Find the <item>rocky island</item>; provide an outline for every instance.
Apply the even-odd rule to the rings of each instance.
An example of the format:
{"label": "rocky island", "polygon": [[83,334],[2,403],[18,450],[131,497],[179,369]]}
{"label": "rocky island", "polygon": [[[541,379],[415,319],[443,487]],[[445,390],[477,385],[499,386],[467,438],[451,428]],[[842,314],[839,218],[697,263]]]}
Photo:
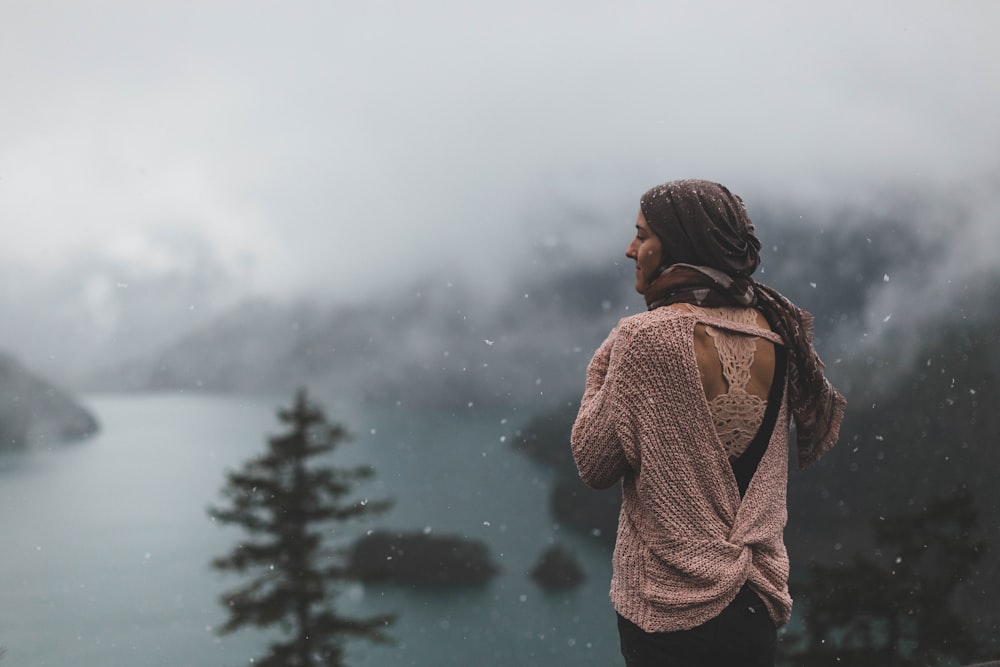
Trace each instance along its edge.
{"label": "rocky island", "polygon": [[552,545],[542,553],[538,561],[529,574],[534,581],[542,588],[549,591],[553,591],[571,589],[583,582],[585,576],[582,568],[570,552],[560,545]]}
{"label": "rocky island", "polygon": [[348,570],[362,582],[388,582],[430,587],[473,586],[485,584],[499,572],[499,568],[493,563],[487,547],[484,543],[455,536],[435,536],[421,532],[398,532],[376,531],[358,540],[348,554]]}

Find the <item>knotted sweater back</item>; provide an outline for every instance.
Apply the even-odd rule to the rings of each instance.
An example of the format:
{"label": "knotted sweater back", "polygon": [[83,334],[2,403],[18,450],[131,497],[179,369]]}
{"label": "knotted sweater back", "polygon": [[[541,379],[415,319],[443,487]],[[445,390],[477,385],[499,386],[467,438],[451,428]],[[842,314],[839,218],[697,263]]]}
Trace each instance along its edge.
{"label": "knotted sweater back", "polygon": [[694,347],[694,327],[700,323],[781,343],[780,337],[768,330],[674,308],[662,308],[623,319],[600,347],[588,367],[586,388],[572,433],[572,449],[581,478],[592,487],[605,488],[622,480],[623,497],[613,564],[611,599],[618,613],[649,632],[690,629],[718,615],[733,599],[746,581],[760,595],[777,626],[788,622],[792,605],[787,586],[789,565],[782,534],[787,518],[786,498],[789,414],[784,400],[768,447],[742,499],[727,454],[717,434],[711,409],[702,387]]}

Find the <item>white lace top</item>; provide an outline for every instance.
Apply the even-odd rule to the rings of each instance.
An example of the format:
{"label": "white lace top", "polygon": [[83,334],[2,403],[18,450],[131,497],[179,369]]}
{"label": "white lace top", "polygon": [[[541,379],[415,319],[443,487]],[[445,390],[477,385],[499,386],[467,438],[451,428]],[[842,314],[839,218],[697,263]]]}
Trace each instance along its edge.
{"label": "white lace top", "polygon": [[[748,392],[747,387],[751,377],[750,371],[754,361],[757,338],[748,335],[722,330],[706,325],[706,331],[712,338],[718,353],[727,387],[727,392],[714,397],[709,403],[718,436],[727,454],[733,458],[740,456],[753,440],[762,423],[767,404],[766,399]],[[749,325],[756,325],[756,311],[750,308],[706,308],[688,305],[690,310],[708,317]]]}

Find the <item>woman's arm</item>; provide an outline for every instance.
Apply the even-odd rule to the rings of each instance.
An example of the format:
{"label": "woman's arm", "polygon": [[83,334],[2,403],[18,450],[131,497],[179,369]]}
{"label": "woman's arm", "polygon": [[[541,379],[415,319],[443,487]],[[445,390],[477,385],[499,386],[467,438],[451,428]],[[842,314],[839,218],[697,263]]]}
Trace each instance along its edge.
{"label": "woman's arm", "polygon": [[571,434],[572,451],[581,479],[589,486],[600,489],[609,487],[616,483],[630,468],[621,439],[621,425],[619,421],[623,416],[621,408],[621,386],[617,364],[613,363],[613,352],[621,352],[618,327],[616,327],[598,349],[588,366],[585,392]]}

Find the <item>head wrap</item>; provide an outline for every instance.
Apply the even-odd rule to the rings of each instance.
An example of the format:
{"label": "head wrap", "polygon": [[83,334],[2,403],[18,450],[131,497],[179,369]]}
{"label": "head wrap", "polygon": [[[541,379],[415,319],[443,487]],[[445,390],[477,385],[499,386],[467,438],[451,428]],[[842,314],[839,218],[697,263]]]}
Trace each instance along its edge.
{"label": "head wrap", "polygon": [[647,223],[663,244],[661,265],[643,294],[650,310],[673,303],[683,302],[712,307],[724,306],[755,307],[761,311],[789,350],[789,401],[796,425],[799,465],[803,467],[815,461],[836,443],[846,404],[845,400],[824,375],[824,366],[813,346],[813,317],[775,290],[750,278],[759,263],[760,243],[742,200],[720,184],[701,180],[680,180],[654,187],[641,196],[640,206]]}
{"label": "head wrap", "polygon": [[690,179],[670,182],[650,189],[640,198],[640,206],[647,223],[663,244],[663,266],[678,263],[707,266],[733,276],[749,276],[755,271],[759,263],[760,244],[742,199],[732,193],[723,185],[709,181]]}

